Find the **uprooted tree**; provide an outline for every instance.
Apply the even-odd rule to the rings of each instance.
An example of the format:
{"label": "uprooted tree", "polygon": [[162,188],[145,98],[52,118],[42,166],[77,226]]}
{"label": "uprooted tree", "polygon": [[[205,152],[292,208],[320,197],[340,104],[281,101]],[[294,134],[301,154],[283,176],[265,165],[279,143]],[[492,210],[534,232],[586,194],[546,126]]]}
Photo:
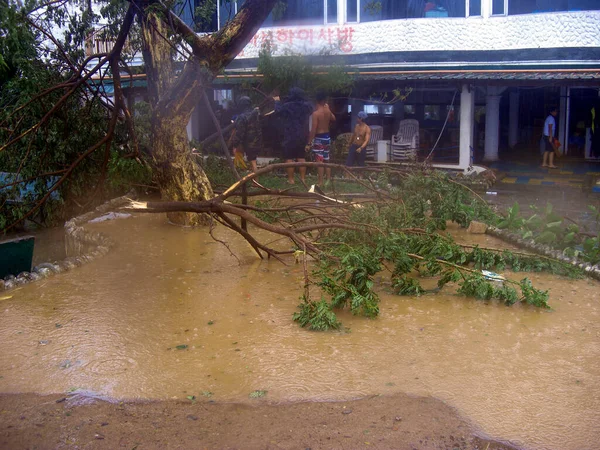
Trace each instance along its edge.
{"label": "uprooted tree", "polygon": [[[431,171],[425,166],[412,170],[377,167],[352,169],[334,164],[328,165],[344,173],[363,192],[353,201],[335,192],[329,193],[269,189],[256,181],[258,177],[302,163],[272,164],[245,177],[212,199],[200,202],[133,202],[125,208],[130,211],[155,213],[180,211],[209,215],[215,221],[242,235],[261,258],[266,256],[282,260],[284,255],[292,255],[304,264],[305,284],[300,310],[293,318],[303,326],[313,330],[337,329],[341,325],[333,310],[348,307],[352,313],[372,318],[379,314],[379,298],[375,281],[375,274],[388,273],[388,286],[395,294],[418,296],[426,292],[419,280],[425,277],[436,277],[438,290],[450,283],[454,285],[457,293],[484,300],[498,300],[507,305],[522,303],[549,309],[548,292],[535,288],[527,278],[517,281],[488,275],[481,270],[544,271],[574,277],[582,275],[579,269],[552,259],[525,253],[456,243],[450,234],[444,232],[449,220],[466,227],[475,219],[493,223],[497,222],[497,215],[475,192],[445,175]],[[233,201],[245,183],[250,189],[249,195],[267,199],[248,205]],[[261,241],[253,231],[260,229],[284,237],[285,243],[271,238],[278,246]],[[237,217],[252,225],[247,232],[238,225]],[[306,163],[310,167],[320,167],[322,163]]]}
{"label": "uprooted tree", "polygon": [[[418,279],[423,276],[436,276],[439,289],[452,282],[460,293],[483,299],[497,299],[509,305],[519,301],[547,308],[548,293],[535,289],[526,278],[519,282],[505,280],[500,284],[481,273],[481,269],[546,270],[570,276],[580,275],[575,269],[550,259],[516,252],[460,245],[443,232],[449,220],[465,226],[475,219],[494,223],[494,213],[475,193],[447,177],[420,166],[413,172],[398,168],[375,167],[356,169],[334,166],[366,196],[359,201],[350,201],[334,192],[327,194],[265,188],[258,177],[290,166],[285,164],[273,165],[238,181],[216,196],[205,173],[192,156],[185,129],[193,109],[203,97],[213,78],[232,60],[254,34],[277,0],[247,0],[237,15],[219,33],[199,37],[161,1],[134,1],[118,3],[108,27],[116,30],[116,39],[111,51],[86,56],[78,53],[92,19],[84,15],[84,22],[72,21],[60,11],[69,2],[59,0],[46,3],[28,2],[22,8],[8,7],[13,21],[27,23],[36,33],[25,34],[27,39],[3,39],[1,49],[42,40],[52,43],[51,61],[57,61],[55,83],[19,99],[17,86],[28,74],[23,61],[0,60],[0,74],[9,78],[0,80],[3,95],[12,88],[14,103],[6,103],[1,123],[0,159],[15,151],[11,164],[16,175],[14,185],[38,178],[55,180],[41,185],[42,196],[17,221],[31,216],[63,183],[69,183],[84,163],[97,168],[98,186],[103,182],[112,152],[125,149],[134,160],[139,154],[133,115],[125,99],[121,78],[130,78],[131,70],[124,61],[125,42],[139,41],[144,58],[150,104],[149,154],[155,180],[160,189],[163,202],[132,203],[129,209],[139,212],[167,213],[173,221],[186,224],[219,223],[242,235],[262,259],[265,255],[286,262],[291,254],[305,265],[305,287],[299,312],[294,317],[301,325],[318,331],[341,326],[333,311],[346,305],[353,313],[373,317],[379,312],[374,275],[388,271],[390,287],[398,294],[419,295],[425,291]],[[62,166],[46,168],[27,178],[18,178],[32,162],[43,168],[44,156],[73,136],[69,127],[74,116],[66,111],[92,112],[97,139],[87,136],[86,146],[65,157]],[[256,237],[258,228],[282,236],[287,244],[272,245]],[[62,41],[52,34],[50,23],[69,24],[70,38]],[[249,196],[260,195],[268,200],[243,205],[235,201],[243,189]],[[112,99],[104,98],[103,81],[111,76],[115,91]],[[250,224],[248,230],[238,224],[240,218]],[[35,73],[45,74],[44,68]]]}

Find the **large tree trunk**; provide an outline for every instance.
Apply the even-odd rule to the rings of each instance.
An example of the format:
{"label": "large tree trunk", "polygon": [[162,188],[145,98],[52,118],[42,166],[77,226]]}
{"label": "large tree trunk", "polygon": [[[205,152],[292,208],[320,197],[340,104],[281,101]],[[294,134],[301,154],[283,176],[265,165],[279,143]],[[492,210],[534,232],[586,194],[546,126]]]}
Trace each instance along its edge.
{"label": "large tree trunk", "polygon": [[[257,31],[277,0],[247,0],[232,22],[211,36],[199,37],[178,17],[170,11],[153,12],[146,1],[139,0],[138,5],[146,11],[140,18],[142,33],[143,53],[147,76],[149,94],[152,111],[151,149],[154,161],[154,172],[164,201],[205,201],[213,197],[213,191],[206,175],[191,153],[186,128],[192,113],[202,97],[203,91],[217,74],[238,54]],[[174,60],[176,44],[170,41],[170,32],[176,32],[192,48],[193,56],[185,64],[180,72],[176,75]],[[207,221],[206,217],[183,212],[169,214],[170,221],[185,225],[196,225]],[[150,7],[155,8],[157,4],[153,3]]]}
{"label": "large tree trunk", "polygon": [[[212,187],[205,173],[192,154],[186,130],[192,112],[199,100],[202,93],[201,80],[209,77],[202,75],[197,61],[189,61],[185,64],[197,66],[190,77],[188,70],[184,76],[188,83],[177,96],[170,96],[175,80],[173,61],[173,49],[166,39],[168,32],[162,21],[151,13],[142,23],[144,42],[144,57],[147,67],[148,91],[152,107],[151,130],[151,150],[154,163],[154,177],[160,189],[162,199],[166,201],[200,201],[210,199],[213,195]],[[206,223],[207,216],[180,212],[168,214],[169,220],[179,225],[198,225]]]}

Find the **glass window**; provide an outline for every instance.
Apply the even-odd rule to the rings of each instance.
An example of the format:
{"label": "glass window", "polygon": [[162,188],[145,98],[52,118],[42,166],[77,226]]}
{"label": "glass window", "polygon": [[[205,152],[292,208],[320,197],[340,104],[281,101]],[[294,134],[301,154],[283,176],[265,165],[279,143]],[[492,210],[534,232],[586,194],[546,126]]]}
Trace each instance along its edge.
{"label": "glass window", "polygon": [[481,16],[481,0],[469,0],[469,16]]}
{"label": "glass window", "polygon": [[505,7],[505,0],[493,0],[492,7],[492,15],[502,15],[506,14]]}
{"label": "glass window", "polygon": [[366,22],[380,20],[384,20],[427,17],[433,18],[448,17],[465,17],[466,11],[465,7],[466,0],[392,0],[360,0],[360,22]]}
{"label": "glass window", "polygon": [[424,108],[424,120],[431,120],[435,121],[440,120],[440,105],[425,105]]}
{"label": "glass window", "polygon": [[382,114],[387,115],[392,115],[393,113],[393,105],[382,105],[380,108]]}
{"label": "glass window", "polygon": [[214,97],[215,102],[224,107],[228,104],[228,103],[233,101],[233,91],[230,89],[222,89],[218,90],[214,90]]}
{"label": "glass window", "polygon": [[405,103],[404,108],[404,114],[407,115],[414,116],[416,113],[416,109],[415,105],[406,105]]}
{"label": "glass window", "polygon": [[508,14],[524,14],[549,12],[572,11],[600,10],[600,2],[597,0],[520,0],[517,2],[510,1]]}
{"label": "glass window", "polygon": [[327,2],[327,23],[337,23],[337,0],[326,0]]}
{"label": "glass window", "polygon": [[360,0],[360,21],[365,22],[381,20],[400,19],[407,18],[407,5],[412,1],[408,0]]}
{"label": "glass window", "polygon": [[236,6],[234,1],[230,1],[220,0],[219,3],[219,28],[223,28],[228,22],[232,20],[236,13]]}
{"label": "glass window", "polygon": [[173,7],[173,11],[189,26],[199,32],[212,32],[217,31],[218,27],[217,18],[217,8],[215,3],[205,3],[199,0],[178,0]]}
{"label": "glass window", "polygon": [[364,111],[368,114],[379,114],[379,112],[378,105],[371,105],[368,104],[364,105]]}
{"label": "glass window", "polygon": [[356,22],[358,19],[358,12],[357,14],[358,2],[355,0],[347,0],[347,7],[346,18],[347,22]]}
{"label": "glass window", "polygon": [[274,8],[263,24],[264,27],[275,26],[296,26],[322,24],[324,23],[324,2],[329,0],[288,0],[284,3],[280,3],[278,7]]}

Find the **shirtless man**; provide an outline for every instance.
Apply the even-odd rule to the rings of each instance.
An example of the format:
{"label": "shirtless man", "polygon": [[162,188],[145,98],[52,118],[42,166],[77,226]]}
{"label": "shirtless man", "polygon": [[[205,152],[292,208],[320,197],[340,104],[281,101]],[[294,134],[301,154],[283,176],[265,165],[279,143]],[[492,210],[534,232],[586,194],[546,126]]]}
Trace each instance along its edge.
{"label": "shirtless man", "polygon": [[[307,147],[311,148],[315,162],[321,162],[325,163],[329,161],[330,157],[329,155],[330,151],[331,140],[329,132],[331,123],[337,119],[331,111],[326,101],[326,96],[322,91],[316,94],[317,108],[312,114],[312,123],[311,130]],[[325,167],[318,167],[318,185],[323,185],[323,176],[325,171]],[[328,184],[331,179],[331,168],[326,168],[326,178]]]}
{"label": "shirtless man", "polygon": [[370,139],[371,133],[371,129],[364,121],[368,116],[363,110],[358,113],[357,123],[351,138],[351,143],[349,150],[346,166],[350,167],[354,166],[355,161],[359,167],[365,166],[366,153],[365,149]]}

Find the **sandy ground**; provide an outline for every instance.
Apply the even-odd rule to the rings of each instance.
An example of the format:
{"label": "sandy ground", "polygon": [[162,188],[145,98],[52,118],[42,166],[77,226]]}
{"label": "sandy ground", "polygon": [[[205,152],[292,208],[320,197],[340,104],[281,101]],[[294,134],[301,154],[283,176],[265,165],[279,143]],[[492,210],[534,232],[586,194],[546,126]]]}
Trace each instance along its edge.
{"label": "sandy ground", "polygon": [[5,449],[195,449],[414,449],[476,449],[487,450],[510,449],[515,447],[485,439],[468,421],[458,415],[454,409],[435,399],[410,397],[405,395],[380,396],[354,401],[334,403],[301,403],[272,405],[265,399],[256,399],[249,404],[217,403],[206,400],[193,403],[172,401],[110,403],[99,400],[89,404],[79,404],[61,395],[39,396],[32,394],[0,395],[0,448]]}

